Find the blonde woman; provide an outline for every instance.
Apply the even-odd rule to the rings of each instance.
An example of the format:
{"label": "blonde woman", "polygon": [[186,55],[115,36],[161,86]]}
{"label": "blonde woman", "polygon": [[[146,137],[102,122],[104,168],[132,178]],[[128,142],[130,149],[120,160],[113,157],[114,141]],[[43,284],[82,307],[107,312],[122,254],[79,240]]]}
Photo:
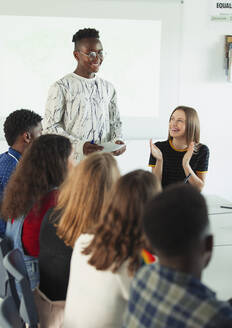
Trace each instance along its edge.
{"label": "blonde woman", "polygon": [[[131,281],[134,274],[142,264],[141,252],[143,248],[147,246],[143,231],[142,217],[147,201],[160,190],[160,185],[158,180],[151,172],[140,170],[136,170],[125,175],[119,179],[115,185],[111,196],[108,200],[103,210],[101,217],[97,216],[92,216],[93,224],[89,221],[85,231],[86,233],[81,235],[75,244],[71,264],[70,278],[69,282],[65,312],[64,328],[80,327],[91,328],[98,328],[121,327],[123,314],[125,308],[129,297],[129,290]],[[94,225],[98,220],[98,226]]]}
{"label": "blonde woman", "polygon": [[81,234],[87,231],[94,231],[95,227],[95,222],[97,222],[106,199],[113,185],[119,177],[119,170],[116,161],[112,155],[107,153],[94,153],[74,167],[61,187],[56,208],[45,217],[41,228],[40,237],[40,253],[39,257],[40,279],[40,285],[37,297],[40,311],[40,320],[42,327],[61,327],[63,322],[63,314],[69,277],[70,263],[73,248],[76,241]]}
{"label": "blonde woman", "polygon": [[200,123],[196,110],[190,107],[184,106],[179,106],[172,111],[169,121],[169,129],[168,140],[153,144],[151,139],[150,141],[150,146],[151,152],[149,164],[152,168],[152,172],[160,179],[163,187],[173,183],[182,181],[186,183],[187,182],[194,186],[201,191],[204,186],[206,175],[208,169],[209,151],[208,147],[200,143]]}

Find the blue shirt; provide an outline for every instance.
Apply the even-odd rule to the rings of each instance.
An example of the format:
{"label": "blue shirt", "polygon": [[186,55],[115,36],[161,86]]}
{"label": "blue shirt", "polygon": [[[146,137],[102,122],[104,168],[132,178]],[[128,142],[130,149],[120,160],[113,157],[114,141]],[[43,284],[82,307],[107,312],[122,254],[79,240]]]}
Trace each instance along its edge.
{"label": "blue shirt", "polygon": [[232,327],[232,308],[229,303],[220,301],[216,297],[215,293],[201,283],[202,282],[191,275],[176,271],[162,266],[158,263],[146,265],[140,269],[132,282],[130,297],[127,310],[125,314],[123,328],[202,328],[227,328]]}
{"label": "blue shirt", "polygon": [[[2,200],[5,187],[19,160],[21,156],[21,154],[12,148],[10,147],[7,152],[0,154],[0,200]],[[1,219],[0,220],[0,235],[3,234],[4,236],[6,227],[6,222]]]}

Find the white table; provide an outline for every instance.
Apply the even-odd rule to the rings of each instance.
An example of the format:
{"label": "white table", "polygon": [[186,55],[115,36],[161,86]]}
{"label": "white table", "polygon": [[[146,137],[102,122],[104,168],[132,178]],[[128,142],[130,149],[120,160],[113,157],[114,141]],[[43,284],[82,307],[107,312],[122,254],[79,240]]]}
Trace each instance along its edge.
{"label": "white table", "polygon": [[232,209],[224,209],[220,207],[221,205],[226,206],[231,206],[232,208],[232,203],[214,195],[210,196],[206,196],[209,212],[209,217],[211,225],[212,232],[214,236],[214,247],[212,259],[208,267],[204,270],[203,277],[203,282],[208,286],[215,291],[220,299],[226,300],[232,297],[232,229]]}

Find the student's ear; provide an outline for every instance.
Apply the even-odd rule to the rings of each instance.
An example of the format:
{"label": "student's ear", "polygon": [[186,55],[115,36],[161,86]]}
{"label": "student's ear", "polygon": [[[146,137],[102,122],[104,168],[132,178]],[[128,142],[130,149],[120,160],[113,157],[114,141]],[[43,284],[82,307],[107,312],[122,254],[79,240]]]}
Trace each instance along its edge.
{"label": "student's ear", "polygon": [[206,246],[206,251],[211,251],[212,253],[213,247],[213,235],[208,235],[206,238],[205,242]]}
{"label": "student's ear", "polygon": [[31,141],[32,140],[30,132],[24,132],[23,137],[25,143],[29,144]]}
{"label": "student's ear", "polygon": [[73,54],[74,56],[77,61],[79,60],[79,55],[77,51],[75,50],[74,49]]}
{"label": "student's ear", "polygon": [[205,257],[204,261],[205,263],[204,267],[206,267],[209,263],[211,259],[213,250],[213,235],[208,235],[207,237],[206,235],[205,242]]}

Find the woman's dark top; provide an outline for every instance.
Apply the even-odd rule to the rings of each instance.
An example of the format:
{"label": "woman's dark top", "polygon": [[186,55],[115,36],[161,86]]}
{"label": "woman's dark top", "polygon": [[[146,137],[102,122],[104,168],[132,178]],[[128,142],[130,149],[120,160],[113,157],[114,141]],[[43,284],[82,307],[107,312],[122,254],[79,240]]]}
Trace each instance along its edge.
{"label": "woman's dark top", "polygon": [[[51,214],[53,213],[54,207],[47,212],[47,213],[42,222],[39,241],[40,241],[39,265],[40,275],[40,283],[39,288],[50,300],[55,301],[62,300],[66,300],[66,296],[69,278],[70,268],[70,264],[73,248],[66,246],[62,239],[59,238],[56,234],[56,228],[54,225],[54,219],[53,215],[51,221]],[[56,224],[58,219],[59,218],[55,218]]]}
{"label": "woman's dark top", "polygon": [[[170,139],[169,141],[157,142],[155,144],[161,151],[163,155],[163,163],[162,182],[162,186],[165,187],[170,184],[183,181],[186,178],[184,170],[182,166],[182,160],[187,150],[179,150],[175,149]],[[190,165],[192,169],[195,173],[202,173],[208,171],[209,151],[208,147],[204,144],[200,144],[197,152],[193,154],[190,161]],[[156,159],[150,153],[149,166],[154,167],[156,164]]]}

